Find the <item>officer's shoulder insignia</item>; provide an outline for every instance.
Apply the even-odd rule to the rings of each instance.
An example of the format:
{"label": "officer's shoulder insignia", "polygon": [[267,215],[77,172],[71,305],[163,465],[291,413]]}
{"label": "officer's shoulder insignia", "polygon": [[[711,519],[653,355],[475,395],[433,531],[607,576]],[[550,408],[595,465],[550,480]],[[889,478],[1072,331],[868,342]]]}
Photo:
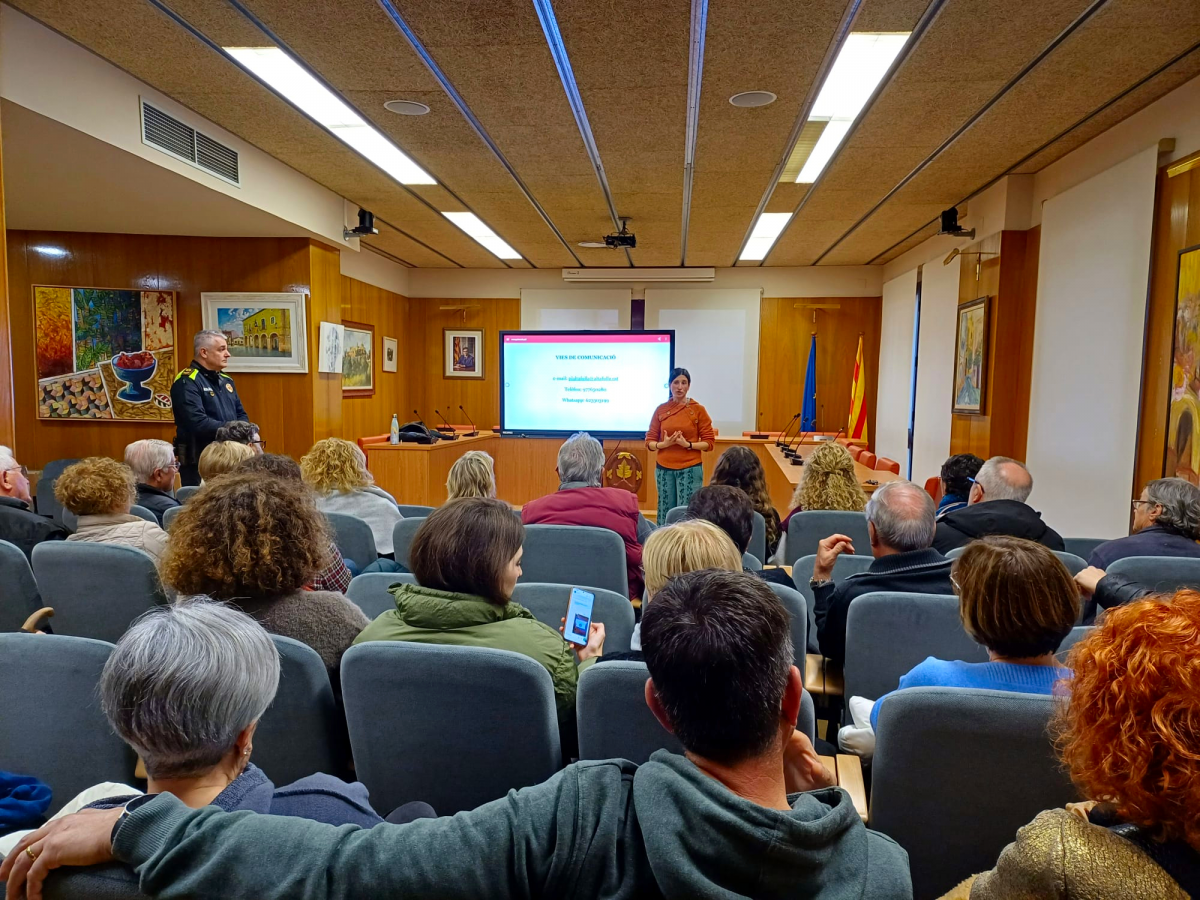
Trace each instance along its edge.
{"label": "officer's shoulder insignia", "polygon": [[187,366],[176,375],[174,380],[177,380],[182,377],[188,377],[194,380],[196,375],[196,369],[192,366]]}
{"label": "officer's shoulder insignia", "polygon": [[225,385],[226,390],[233,394],[234,388],[232,382],[227,382]]}

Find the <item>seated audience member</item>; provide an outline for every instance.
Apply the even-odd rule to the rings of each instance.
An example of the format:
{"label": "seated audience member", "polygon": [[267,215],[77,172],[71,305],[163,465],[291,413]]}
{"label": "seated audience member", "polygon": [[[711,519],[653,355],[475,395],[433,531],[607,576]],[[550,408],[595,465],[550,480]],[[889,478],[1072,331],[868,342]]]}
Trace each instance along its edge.
{"label": "seated audience member", "polygon": [[19,463],[10,453],[0,454],[0,539],[16,545],[30,560],[34,545],[46,540],[64,540],[69,534],[68,530],[50,519],[33,512],[29,481],[25,476]]}
{"label": "seated audience member", "polygon": [[765,583],[742,573],[704,571],[678,576],[659,592],[642,619],[647,668],[646,702],[663,726],[677,735],[687,756],[658,751],[641,767],[622,759],[574,763],[544,783],[450,818],[356,831],[280,816],[228,816],[216,810],[191,810],[171,796],[160,795],[119,810],[83,813],[51,823],[21,841],[0,870],[17,894],[27,885],[36,893],[49,869],[119,860],[134,867],[146,894],[268,900],[328,894],[331,885],[353,885],[363,897],[571,897],[575,900],[623,897],[803,897],[809,900],[899,900],[913,896],[905,852],[887,836],[866,829],[846,794],[835,788],[807,738],[794,728],[803,695],[800,672],[793,666],[788,614]]}
{"label": "seated audience member", "polygon": [[1025,502],[1033,488],[1033,478],[1024,465],[1016,460],[998,456],[990,458],[979,470],[971,487],[966,507],[945,515],[938,521],[934,546],[941,554],[963,546],[978,538],[990,535],[1004,535],[1037,541],[1052,550],[1063,551],[1065,547],[1062,537],[1042,521],[1041,515]]}
{"label": "seated audience member", "polygon": [[[686,519],[673,525],[656,529],[646,541],[644,560],[646,582],[643,610],[672,577],[683,573],[705,569],[718,569],[730,572],[743,572],[741,553],[733,543],[729,535],[713,523],[699,519]],[[617,660],[643,661],[640,623],[635,626],[631,639],[631,651],[606,654],[598,662]]]}
{"label": "seated audience member", "polygon": [[265,452],[265,441],[261,440],[259,427],[254,423],[246,421],[236,420],[226,423],[216,430],[214,440],[220,442],[230,441],[249,446],[255,453],[260,455]]}
{"label": "seated audience member", "polygon": [[[303,484],[300,466],[289,456],[263,453],[249,458],[240,463],[235,471],[245,473],[257,473]],[[328,543],[329,564],[317,574],[307,586],[315,591],[330,591],[344,594],[348,588],[353,576],[333,538]]]}
{"label": "seated audience member", "polygon": [[719,457],[710,480],[710,485],[728,485],[741,489],[750,499],[755,510],[764,516],[766,531],[766,556],[763,562],[775,555],[780,539],[780,519],[778,511],[772,505],[766,483],[765,471],[757,454],[747,446],[732,446]]}
{"label": "seated audience member", "polygon": [[[727,485],[712,485],[698,489],[692,496],[687,507],[687,518],[707,521],[722,529],[731,539],[741,554],[746,554],[753,531],[753,508],[749,496],[738,488]],[[760,570],[744,570],[768,581],[794,588],[794,582],[783,568],[771,567]],[[644,552],[643,563],[647,565]]]}
{"label": "seated audience member", "polygon": [[301,641],[318,651],[336,685],[341,656],[369,621],[359,608],[340,593],[304,589],[329,563],[328,549],[331,537],[326,518],[316,509],[310,491],[301,485],[255,473],[233,473],[205,486],[185,504],[173,522],[171,538],[160,568],[163,583],[183,596],[202,595],[231,603],[261,623],[268,631]]}
{"label": "seated audience member", "polygon": [[1138,500],[1133,501],[1133,519],[1132,532],[1129,536],[1105,542],[1094,549],[1088,560],[1089,566],[1105,570],[1120,559],[1137,556],[1180,557],[1200,558],[1200,488],[1181,478],[1173,477],[1150,481],[1143,490]]}
{"label": "seated audience member", "polygon": [[559,449],[556,470],[561,482],[557,492],[526,503],[520,513],[524,525],[543,524],[590,526],[605,528],[615,532],[623,539],[625,545],[630,598],[639,598],[642,593],[642,545],[654,529],[640,513],[636,495],[619,488],[602,487],[604,456],[602,444],[584,431],[571,436]]}
{"label": "seated audience member", "polygon": [[813,593],[819,645],[824,656],[839,663],[844,662],[847,614],[851,601],[864,594],[882,591],[913,593],[954,594],[950,576],[952,562],[932,547],[935,528],[935,509],[931,496],[921,488],[908,481],[895,481],[883,485],[875,491],[865,510],[874,560],[867,571],[852,575],[836,585],[831,579],[838,555],[857,551],[849,537],[837,533],[820,541],[810,583]]}
{"label": "seated audience member", "polygon": [[233,441],[212,442],[201,453],[198,464],[198,468],[203,484],[215,478],[234,471],[240,463],[254,456],[254,450],[247,445]]}
{"label": "seated audience member", "polygon": [[399,584],[391,588],[397,608],[383,612],[356,638],[355,643],[383,640],[496,648],[521,653],[543,665],[552,677],[560,718],[574,710],[578,669],[603,652],[604,626],[594,622],[587,646],[580,647],[567,643],[559,632],[535,618],[531,612],[510,599],[520,574],[524,529],[507,504],[493,499],[463,499],[449,502],[431,513],[415,533],[409,552],[409,566],[419,585]]}
{"label": "seated audience member", "polygon": [[473,450],[465,453],[452,464],[446,484],[448,500],[472,498],[496,499],[496,488],[493,458],[485,451]]}
{"label": "seated audience member", "polygon": [[[988,650],[989,662],[976,663],[928,658],[901,678],[898,689],[927,686],[977,688],[1025,693],[1052,694],[1056,683],[1067,673],[1054,656],[1064,638],[1070,633],[1079,615],[1079,598],[1075,583],[1063,563],[1050,551],[1036,542],[994,535],[971,543],[953,565],[952,572],[959,596],[960,614],[965,631]],[[876,728],[881,705],[888,694],[876,702],[871,713],[871,725]]]}
{"label": "seated audience member", "polygon": [[[353,443],[337,438],[327,438],[316,443],[300,461],[304,481],[315,491],[317,506],[322,512],[349,514],[364,520],[370,526],[378,554],[390,557],[394,553],[393,532],[394,524],[402,518],[395,500],[390,494],[374,485],[373,475],[367,470],[365,453]],[[358,560],[359,566],[369,562]]]}
{"label": "seated audience member", "polygon": [[966,507],[973,481],[984,461],[974,454],[966,453],[949,457],[943,464],[940,471],[940,479],[943,493],[937,508],[937,515],[939,519],[944,515]]}
{"label": "seated audience member", "polygon": [[78,517],[77,529],[67,540],[129,546],[144,551],[158,562],[163,555],[167,544],[167,533],[157,524],[130,513],[137,498],[137,486],[131,468],[106,457],[91,457],[68,466],[55,481],[54,492],[60,504]]}
{"label": "seated audience member", "polygon": [[808,510],[827,510],[860,512],[866,508],[867,497],[857,477],[854,459],[845,447],[835,442],[827,442],[819,445],[807,458],[801,472],[801,477],[791,497],[791,509],[780,525],[781,543],[774,558],[779,564],[783,562],[787,531],[792,517],[798,512]]}
{"label": "seated audience member", "polygon": [[1196,814],[1200,780],[1200,730],[1195,726],[1200,710],[1200,594],[1186,589],[1170,597],[1151,597],[1109,612],[1095,630],[1072,648],[1067,662],[1074,674],[1066,685],[1071,701],[1060,706],[1057,723],[1059,755],[1086,802],[1042,812],[1001,852],[995,868],[961,884],[945,900],[1001,900],[1018,897],[1082,900],[1086,898],[1155,898],[1181,900],[1195,896],[1200,869],[1200,827]]}
{"label": "seated audience member", "polygon": [[143,439],[130,444],[125,448],[124,461],[134,474],[137,492],[136,504],[154,513],[160,525],[167,510],[181,505],[174,495],[174,484],[179,468],[174,449],[169,442],[153,439]]}

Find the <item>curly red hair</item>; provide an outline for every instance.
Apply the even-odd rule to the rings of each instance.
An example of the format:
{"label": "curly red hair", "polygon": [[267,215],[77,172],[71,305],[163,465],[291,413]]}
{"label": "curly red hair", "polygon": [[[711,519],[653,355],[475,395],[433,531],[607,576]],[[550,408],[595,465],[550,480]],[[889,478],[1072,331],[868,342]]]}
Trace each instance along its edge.
{"label": "curly red hair", "polygon": [[1109,610],[1098,627],[1072,649],[1068,664],[1075,672],[1070,684],[1070,703],[1060,713],[1059,751],[1074,780],[1088,798],[1112,803],[1121,819],[1148,829],[1161,839],[1184,841],[1200,850],[1200,665],[1200,592],[1182,589],[1172,597],[1152,597]]}

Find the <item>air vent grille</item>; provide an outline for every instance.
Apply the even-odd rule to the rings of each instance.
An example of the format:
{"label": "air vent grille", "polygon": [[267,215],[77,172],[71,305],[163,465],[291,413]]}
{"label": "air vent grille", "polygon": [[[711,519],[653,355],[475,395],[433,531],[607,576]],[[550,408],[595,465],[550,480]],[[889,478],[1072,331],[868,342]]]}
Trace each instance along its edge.
{"label": "air vent grille", "polygon": [[142,134],[143,142],[235,185],[240,184],[239,161],[237,151],[216,141],[143,100],[141,104]]}

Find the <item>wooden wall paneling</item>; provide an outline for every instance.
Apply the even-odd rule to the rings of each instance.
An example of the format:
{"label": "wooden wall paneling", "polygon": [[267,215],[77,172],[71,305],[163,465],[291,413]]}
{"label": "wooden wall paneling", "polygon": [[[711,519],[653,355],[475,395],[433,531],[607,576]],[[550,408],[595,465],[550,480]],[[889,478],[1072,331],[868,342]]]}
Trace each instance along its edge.
{"label": "wooden wall paneling", "polygon": [[1138,429],[1138,441],[1132,494],[1136,495],[1145,483],[1163,475],[1172,373],[1174,324],[1179,250],[1200,243],[1200,168],[1192,168],[1171,177],[1166,166],[1159,170],[1156,194],[1155,217],[1144,344],[1143,374]]}
{"label": "wooden wall paneling", "polygon": [[[1005,391],[1012,386],[1000,386],[996,373],[1005,371],[1006,363],[1002,357],[1011,340],[1007,333],[1013,327],[1013,313],[1005,309],[1005,298],[999,297],[1002,256],[962,256],[958,300],[960,305],[985,295],[989,297],[989,330],[987,394],[983,416],[951,415],[951,454],[971,452],[986,459],[991,453],[993,429],[998,413],[1001,424],[1006,421]],[[1001,252],[1001,234],[995,234],[964,248],[964,253],[975,250],[997,254]],[[952,348],[937,348],[937,352],[955,352]],[[977,276],[976,259],[980,262]],[[952,403],[952,397],[947,397],[947,404]]]}
{"label": "wooden wall paneling", "polygon": [[341,373],[318,373],[319,322],[323,321],[340,324],[342,320],[342,276],[340,272],[340,253],[330,246],[310,240],[309,252],[311,293],[309,303],[309,354],[312,389],[313,441],[341,435],[343,426],[342,417],[343,402]]}
{"label": "wooden wall paneling", "polygon": [[[882,302],[880,297],[855,298],[763,298],[761,305],[758,383],[758,428],[764,431],[782,430],[802,406],[804,382],[812,333],[817,333],[817,430],[830,431],[845,427],[849,416],[851,384],[859,334],[863,334],[867,382],[864,394],[867,405],[869,437],[874,435]],[[796,304],[836,304],[838,309],[817,309],[815,325],[812,308],[797,308]]]}
{"label": "wooden wall paneling", "polygon": [[[402,423],[409,421],[411,408],[406,353],[409,347],[409,300],[403,296],[342,275],[341,320],[368,323],[375,326],[375,394],[370,397],[344,397],[342,405],[342,437],[353,441],[363,436],[380,434],[389,430],[392,413],[396,414]],[[383,340],[386,336],[397,340],[397,372],[383,372]]]}
{"label": "wooden wall paneling", "polygon": [[[11,447],[15,442],[15,423],[12,354],[13,340],[9,308],[10,302],[7,273],[7,240],[0,242],[0,444]],[[3,164],[0,158],[0,238],[4,235],[6,227],[3,184]]]}

